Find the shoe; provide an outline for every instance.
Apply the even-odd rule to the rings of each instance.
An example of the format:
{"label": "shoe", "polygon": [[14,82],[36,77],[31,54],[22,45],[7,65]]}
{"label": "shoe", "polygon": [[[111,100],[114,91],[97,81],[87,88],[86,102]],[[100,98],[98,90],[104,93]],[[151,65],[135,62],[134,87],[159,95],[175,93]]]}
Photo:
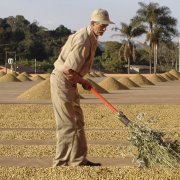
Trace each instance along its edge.
{"label": "shoe", "polygon": [[85,163],[80,164],[80,166],[101,166],[101,163],[95,163],[87,160]]}

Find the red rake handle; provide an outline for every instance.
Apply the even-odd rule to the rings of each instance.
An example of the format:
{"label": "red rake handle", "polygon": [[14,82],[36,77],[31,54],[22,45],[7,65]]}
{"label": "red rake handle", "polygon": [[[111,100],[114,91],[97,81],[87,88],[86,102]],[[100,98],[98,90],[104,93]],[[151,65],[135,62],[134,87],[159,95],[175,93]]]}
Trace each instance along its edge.
{"label": "red rake handle", "polygon": [[118,114],[118,118],[121,122],[127,126],[129,125],[130,121],[122,112],[118,112],[118,110],[114,107],[113,106],[113,105],[109,103],[106,99],[97,92],[96,89],[92,88],[91,89],[90,91],[102,101],[106,106],[110,108],[113,112]]}
{"label": "red rake handle", "polygon": [[91,89],[90,91],[96,96],[108,107],[115,113],[119,112],[118,111],[114,106],[113,108],[113,105],[106,100],[103,96],[98,93],[96,89],[92,88]]}

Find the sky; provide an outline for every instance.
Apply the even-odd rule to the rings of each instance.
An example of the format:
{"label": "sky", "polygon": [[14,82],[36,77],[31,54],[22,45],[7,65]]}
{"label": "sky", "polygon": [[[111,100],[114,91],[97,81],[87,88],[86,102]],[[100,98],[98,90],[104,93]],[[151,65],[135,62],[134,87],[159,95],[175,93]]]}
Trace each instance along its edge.
{"label": "sky", "polygon": [[177,28],[180,33],[180,0],[0,0],[0,18],[5,18],[10,16],[23,15],[28,21],[32,22],[37,21],[40,26],[43,26],[50,30],[56,29],[59,25],[63,25],[67,28],[73,30],[71,31],[76,31],[83,27],[89,26],[90,21],[90,17],[93,10],[101,8],[101,9],[105,9],[109,12],[110,18],[116,25],[110,25],[104,35],[99,39],[102,41],[117,41],[121,38],[117,36],[112,38],[112,35],[116,33],[110,29],[116,26],[119,27],[121,22],[129,23],[130,19],[135,16],[136,12],[139,8],[138,2],[143,2],[147,4],[151,2],[155,2],[162,6],[167,6],[171,11],[171,16],[177,19],[178,23],[177,24]]}

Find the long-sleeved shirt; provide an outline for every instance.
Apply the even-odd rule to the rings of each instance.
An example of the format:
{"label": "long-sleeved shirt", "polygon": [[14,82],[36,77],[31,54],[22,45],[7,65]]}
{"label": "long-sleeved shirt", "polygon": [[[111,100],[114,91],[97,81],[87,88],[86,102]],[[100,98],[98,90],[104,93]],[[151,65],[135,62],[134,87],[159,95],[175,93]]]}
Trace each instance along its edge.
{"label": "long-sleeved shirt", "polygon": [[74,34],[70,35],[67,41],[63,47],[58,58],[55,62],[54,65],[56,69],[62,71],[62,69],[72,69],[74,70],[82,76],[83,76],[89,72],[93,63],[95,53],[97,46],[97,39],[91,30],[89,25],[89,27],[88,27],[81,29]]}

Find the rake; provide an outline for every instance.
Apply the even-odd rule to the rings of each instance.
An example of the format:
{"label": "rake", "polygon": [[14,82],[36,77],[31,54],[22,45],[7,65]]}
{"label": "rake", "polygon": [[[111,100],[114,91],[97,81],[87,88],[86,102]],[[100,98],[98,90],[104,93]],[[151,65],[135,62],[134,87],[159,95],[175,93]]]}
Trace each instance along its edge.
{"label": "rake", "polygon": [[156,131],[149,129],[147,129],[130,121],[123,113],[123,112],[119,111],[100,94],[99,94],[95,88],[91,88],[91,92],[103,102],[112,112],[116,114],[118,118],[123,124],[129,128],[131,132],[131,136],[130,141],[136,148],[137,146],[138,152],[137,163],[142,167],[151,167],[158,164],[163,166],[167,166],[172,168],[179,167],[180,163],[180,150],[179,146],[176,141],[172,142],[166,142],[163,138],[164,134],[166,133]]}

